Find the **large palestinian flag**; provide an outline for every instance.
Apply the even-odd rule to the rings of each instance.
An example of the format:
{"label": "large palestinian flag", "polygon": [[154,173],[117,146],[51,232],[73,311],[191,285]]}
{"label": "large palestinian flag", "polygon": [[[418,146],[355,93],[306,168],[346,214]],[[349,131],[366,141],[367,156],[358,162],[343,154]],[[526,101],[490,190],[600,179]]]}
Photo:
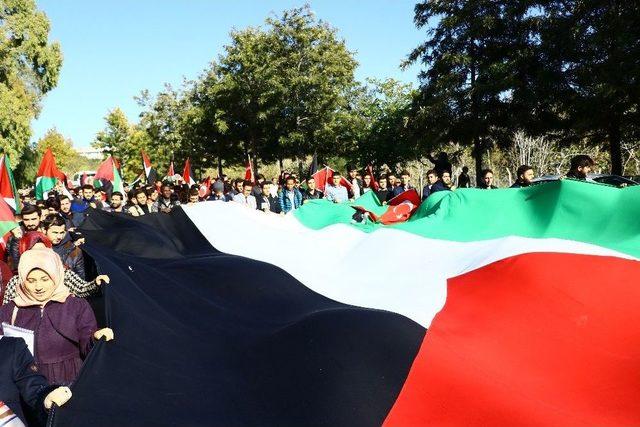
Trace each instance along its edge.
{"label": "large palestinian flag", "polygon": [[[619,189],[572,181],[558,181],[529,188],[488,191],[469,189],[432,195],[405,223],[353,222],[354,207],[314,200],[287,216],[267,214],[233,203],[207,202],[161,214],[133,218],[93,211],[83,226],[88,251],[101,272],[112,276],[105,290],[106,323],[115,330],[115,341],[96,345],[73,388],[74,398],[54,415],[54,425],[127,426],[154,425],[368,426],[475,425],[585,426],[640,425],[640,351],[640,187]],[[387,209],[369,192],[353,204],[380,215]]]}

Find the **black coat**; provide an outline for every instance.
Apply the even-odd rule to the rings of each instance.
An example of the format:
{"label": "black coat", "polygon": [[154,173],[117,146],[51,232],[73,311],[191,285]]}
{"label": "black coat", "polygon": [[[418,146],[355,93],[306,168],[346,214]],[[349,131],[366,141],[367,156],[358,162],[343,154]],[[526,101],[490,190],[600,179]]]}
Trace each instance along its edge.
{"label": "black coat", "polygon": [[446,186],[441,180],[437,180],[431,187],[430,194],[441,191],[451,191],[450,187]]}
{"label": "black coat", "polygon": [[524,188],[530,186],[530,184],[529,183],[525,183],[521,182],[518,180],[517,179],[514,183],[510,188]]}
{"label": "black coat", "polygon": [[431,193],[432,184],[428,184],[424,186],[422,192],[422,199],[423,201],[428,198]]}
{"label": "black coat", "polygon": [[277,196],[273,196],[269,195],[268,198],[270,205],[271,212],[279,214],[281,211],[278,198]]}
{"label": "black coat", "polygon": [[392,198],[392,192],[387,189],[384,190],[380,189],[378,190],[374,190],[375,193],[378,199],[381,203],[388,201]]}
{"label": "black coat", "polygon": [[56,386],[49,386],[45,377],[38,372],[35,362],[25,343],[21,338],[3,337],[0,341],[0,401],[4,402],[22,421],[27,423],[21,402],[25,403],[25,407],[35,419],[31,423],[44,425],[47,415],[44,409],[44,399]]}
{"label": "black coat", "polygon": [[313,194],[310,193],[308,189],[302,192],[303,200],[307,200],[322,199],[324,196],[323,192],[317,189],[315,190]]}
{"label": "black coat", "polygon": [[[7,258],[7,262],[9,266],[14,273],[17,273],[18,265],[20,256],[19,249],[19,243],[20,239],[11,234],[6,247]],[[23,226],[21,228],[23,236],[26,232]]]}
{"label": "black coat", "polygon": [[54,245],[52,248],[60,257],[64,266],[77,274],[84,280],[86,278],[83,253],[81,249],[76,246],[70,238],[69,232],[65,237],[58,245]]}

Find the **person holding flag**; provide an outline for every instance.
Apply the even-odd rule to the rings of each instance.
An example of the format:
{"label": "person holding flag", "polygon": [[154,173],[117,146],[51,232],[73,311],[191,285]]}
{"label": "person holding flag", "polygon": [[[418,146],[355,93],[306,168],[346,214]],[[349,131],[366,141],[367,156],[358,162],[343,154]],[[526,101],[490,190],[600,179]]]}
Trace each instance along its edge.
{"label": "person holding flag", "polygon": [[325,198],[330,201],[336,203],[340,203],[348,201],[349,197],[348,192],[346,187],[342,186],[342,182],[343,178],[339,172],[333,170],[332,179],[332,185],[327,185],[325,188]]}

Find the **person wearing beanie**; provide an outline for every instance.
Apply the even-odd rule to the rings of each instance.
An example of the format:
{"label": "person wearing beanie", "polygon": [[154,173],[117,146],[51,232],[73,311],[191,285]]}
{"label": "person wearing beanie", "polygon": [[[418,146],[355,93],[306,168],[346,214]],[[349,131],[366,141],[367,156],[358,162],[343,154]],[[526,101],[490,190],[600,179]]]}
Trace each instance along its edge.
{"label": "person wearing beanie", "polygon": [[224,184],[222,181],[218,180],[213,183],[212,188],[212,193],[208,199],[210,201],[220,201],[225,202],[228,200],[227,199],[224,193]]}

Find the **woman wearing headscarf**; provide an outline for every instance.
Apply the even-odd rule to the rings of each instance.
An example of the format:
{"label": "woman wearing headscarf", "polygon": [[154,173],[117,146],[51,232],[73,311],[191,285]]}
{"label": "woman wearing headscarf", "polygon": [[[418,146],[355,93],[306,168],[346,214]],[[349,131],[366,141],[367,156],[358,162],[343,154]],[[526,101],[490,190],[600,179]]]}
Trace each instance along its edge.
{"label": "woman wearing headscarf", "polygon": [[[64,284],[72,294],[78,297],[84,298],[100,294],[100,286],[103,282],[108,284],[110,279],[107,275],[100,275],[91,281],[84,281],[81,277],[71,270],[65,268],[64,275]],[[43,233],[35,231],[26,233],[20,240],[19,245],[19,252],[21,256],[26,250],[34,248],[52,248],[52,243]],[[13,275],[8,281],[0,294],[4,293],[0,305],[6,304],[16,297],[16,292],[19,281],[19,275]]]}
{"label": "woman wearing headscarf", "polygon": [[38,370],[52,383],[68,384],[74,381],[93,343],[92,338],[99,339],[104,337],[108,340],[113,339],[113,332],[107,328],[98,331],[95,317],[89,304],[83,299],[74,297],[63,283],[64,269],[61,260],[54,251],[48,248],[34,248],[23,253],[18,266],[19,284],[16,297],[9,303],[0,307],[0,322],[26,329],[34,332],[35,350],[34,356]]}

